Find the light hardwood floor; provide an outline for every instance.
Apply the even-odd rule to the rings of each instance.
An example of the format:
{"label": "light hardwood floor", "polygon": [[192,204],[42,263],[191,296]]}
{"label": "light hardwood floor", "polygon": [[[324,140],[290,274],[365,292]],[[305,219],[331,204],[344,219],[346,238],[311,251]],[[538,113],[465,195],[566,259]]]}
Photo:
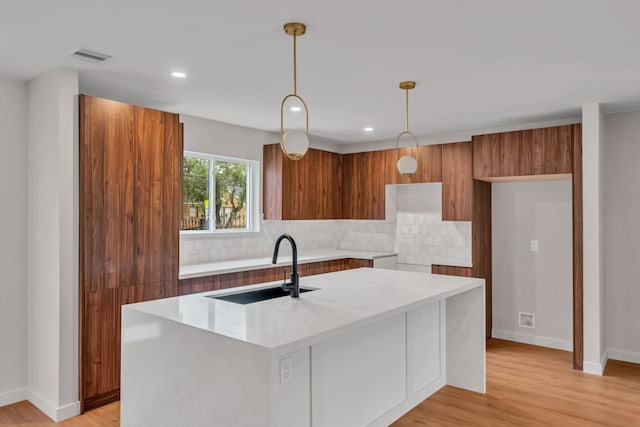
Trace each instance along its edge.
{"label": "light hardwood floor", "polygon": [[[640,426],[640,365],[609,361],[603,378],[571,370],[571,353],[499,340],[489,340],[487,348],[487,393],[483,395],[446,386],[395,423],[393,427],[426,426],[539,426],[543,425],[562,426]],[[0,426],[39,427],[61,426],[66,427],[108,427],[119,426],[119,403],[111,404],[57,424],[52,422],[27,401],[0,408]]]}

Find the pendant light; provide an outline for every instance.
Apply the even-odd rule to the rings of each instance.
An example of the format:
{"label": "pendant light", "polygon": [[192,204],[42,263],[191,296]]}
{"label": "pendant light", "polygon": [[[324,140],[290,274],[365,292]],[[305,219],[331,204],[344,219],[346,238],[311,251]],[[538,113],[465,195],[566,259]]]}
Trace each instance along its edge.
{"label": "pendant light", "polygon": [[[298,36],[303,36],[306,32],[306,26],[301,23],[286,23],[284,26],[284,32],[288,35],[293,37],[293,93],[285,96],[281,103],[280,138],[281,149],[289,159],[296,160],[302,159],[309,147],[309,141],[308,137],[309,127],[309,121],[308,110],[305,102],[297,93],[296,42]],[[304,131],[292,129],[284,131],[284,112],[285,104],[289,98],[297,98],[304,108],[306,117],[306,125]]]}
{"label": "pendant light", "polygon": [[416,148],[416,156],[417,156],[418,143],[417,138],[414,134],[409,131],[409,90],[414,89],[416,84],[414,81],[404,81],[399,84],[400,89],[405,90],[406,96],[406,100],[405,104],[406,108],[406,123],[405,130],[398,135],[396,139],[396,150],[397,168],[399,173],[404,176],[408,176],[413,175],[417,171],[418,163],[415,156],[408,155],[402,156],[398,160],[400,139],[404,137],[409,137]]}

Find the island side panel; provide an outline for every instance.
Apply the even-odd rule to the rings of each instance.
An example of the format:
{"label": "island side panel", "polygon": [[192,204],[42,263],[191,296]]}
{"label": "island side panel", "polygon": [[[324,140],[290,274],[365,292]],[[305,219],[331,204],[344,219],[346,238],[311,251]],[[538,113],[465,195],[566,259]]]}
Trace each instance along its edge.
{"label": "island side panel", "polygon": [[311,374],[312,426],[317,427],[348,427],[368,425],[391,409],[402,403],[406,398],[406,325],[405,314],[403,313],[392,318],[381,321],[313,345],[311,349]]}
{"label": "island side panel", "polygon": [[483,286],[474,288],[446,299],[446,376],[447,384],[461,388],[481,393],[486,393],[485,320],[485,288]]}
{"label": "island side panel", "polygon": [[228,426],[269,426],[271,417],[271,355],[269,351],[196,328],[137,311],[124,306],[122,310],[121,412],[121,427],[160,427],[221,425]]}

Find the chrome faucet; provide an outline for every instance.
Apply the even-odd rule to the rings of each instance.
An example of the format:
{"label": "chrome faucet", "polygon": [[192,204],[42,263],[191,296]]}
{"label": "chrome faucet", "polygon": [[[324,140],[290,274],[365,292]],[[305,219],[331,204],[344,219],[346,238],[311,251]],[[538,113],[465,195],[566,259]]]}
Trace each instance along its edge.
{"label": "chrome faucet", "polygon": [[283,239],[287,239],[290,243],[292,250],[292,269],[290,277],[291,279],[289,283],[285,281],[282,285],[282,289],[286,291],[289,290],[292,298],[299,298],[300,291],[299,290],[299,277],[297,269],[297,249],[296,244],[293,238],[288,234],[282,234],[276,239],[275,246],[272,261],[273,264],[276,264],[279,250],[280,244]]}

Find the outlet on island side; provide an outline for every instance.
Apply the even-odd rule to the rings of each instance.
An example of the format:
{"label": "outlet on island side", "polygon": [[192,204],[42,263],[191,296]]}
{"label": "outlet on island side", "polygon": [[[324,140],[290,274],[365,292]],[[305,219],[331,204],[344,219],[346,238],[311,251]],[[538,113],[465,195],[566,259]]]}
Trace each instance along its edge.
{"label": "outlet on island side", "polygon": [[285,384],[291,382],[293,373],[292,370],[292,361],[291,356],[280,360],[280,383]]}

